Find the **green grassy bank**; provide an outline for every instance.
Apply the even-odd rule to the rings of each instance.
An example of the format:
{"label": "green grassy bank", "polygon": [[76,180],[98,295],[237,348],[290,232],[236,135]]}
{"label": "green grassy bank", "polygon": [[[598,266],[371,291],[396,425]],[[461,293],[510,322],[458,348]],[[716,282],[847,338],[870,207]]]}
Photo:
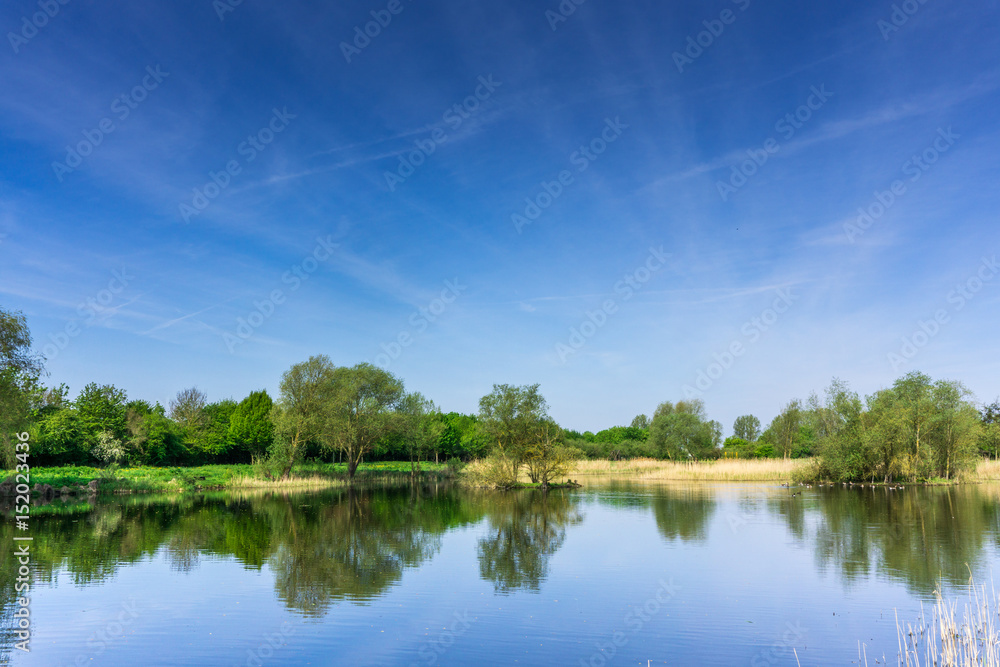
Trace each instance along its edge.
{"label": "green grassy bank", "polygon": [[[296,466],[289,481],[272,481],[259,476],[250,464],[210,465],[194,467],[157,467],[147,466],[123,468],[112,470],[82,466],[44,467],[30,469],[30,485],[50,485],[58,492],[63,486],[75,490],[98,479],[98,492],[102,494],[127,493],[172,493],[227,489],[258,488],[333,487],[350,483],[346,464],[312,463]],[[410,462],[377,462],[363,465],[356,471],[355,482],[384,481],[395,478],[404,480],[410,477]],[[446,464],[421,463],[420,477],[426,479],[447,477],[452,473]],[[2,478],[13,480],[14,473],[8,470]]]}

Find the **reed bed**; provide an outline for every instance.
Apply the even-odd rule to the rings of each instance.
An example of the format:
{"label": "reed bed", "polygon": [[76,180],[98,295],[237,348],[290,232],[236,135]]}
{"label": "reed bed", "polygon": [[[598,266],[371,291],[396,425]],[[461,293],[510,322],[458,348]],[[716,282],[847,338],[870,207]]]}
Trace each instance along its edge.
{"label": "reed bed", "polygon": [[945,601],[939,591],[930,624],[922,615],[916,625],[907,624],[905,629],[897,623],[899,646],[898,660],[901,667],[969,667],[973,666],[1000,667],[1000,634],[997,629],[997,622],[1000,611],[995,588],[971,584],[961,618],[956,618],[958,601]]}
{"label": "reed bed", "polygon": [[317,489],[341,487],[347,485],[346,480],[329,477],[316,476],[300,477],[292,477],[286,480],[271,480],[245,475],[241,475],[232,477],[226,484],[226,488],[237,489],[285,489],[289,488],[304,489]]}
{"label": "reed bed", "polygon": [[793,473],[807,464],[808,459],[734,459],[713,461],[681,462],[639,458],[620,461],[596,460],[577,461],[567,476],[571,478],[591,476],[626,476],[631,480],[652,481],[755,481],[766,482],[791,480]]}
{"label": "reed bed", "polygon": [[1000,481],[1000,460],[983,459],[972,472],[968,475],[967,480],[975,482],[979,482]]}

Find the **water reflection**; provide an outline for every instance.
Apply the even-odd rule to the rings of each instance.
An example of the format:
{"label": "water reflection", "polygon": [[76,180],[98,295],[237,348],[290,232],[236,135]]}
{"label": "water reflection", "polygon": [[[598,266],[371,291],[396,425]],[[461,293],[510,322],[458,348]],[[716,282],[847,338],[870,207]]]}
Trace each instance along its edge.
{"label": "water reflection", "polygon": [[884,488],[856,490],[829,489],[821,493],[816,504],[820,521],[814,535],[802,537],[813,543],[820,568],[836,568],[848,583],[875,573],[904,581],[911,590],[925,595],[931,593],[940,581],[957,587],[968,581],[971,571],[985,568],[986,546],[1000,544],[997,531],[1000,518],[995,487],[962,486],[903,489],[890,491]]}
{"label": "water reflection", "polygon": [[[541,591],[552,572],[553,555],[564,548],[570,530],[587,531],[588,508],[597,507],[606,515],[638,518],[630,530],[656,532],[655,540],[700,548],[732,549],[735,539],[745,548],[769,539],[779,554],[792,547],[811,551],[818,572],[834,573],[846,588],[876,577],[898,582],[917,595],[928,596],[942,581],[956,587],[968,581],[970,571],[985,571],[1000,542],[1000,486],[914,488],[905,490],[813,488],[796,495],[778,487],[706,485],[664,486],[616,483],[581,491],[492,493],[451,487],[343,490],[304,495],[209,494],[200,496],[138,497],[95,504],[53,505],[33,508],[32,578],[35,587],[52,581],[57,572],[67,574],[77,586],[100,585],[122,569],[159,554],[177,571],[195,570],[206,557],[226,557],[253,571],[267,570],[273,577],[274,595],[289,609],[308,617],[323,616],[335,603],[368,604],[402,579],[405,569],[429,563],[439,553],[446,533],[462,526],[476,526],[475,553],[480,577],[502,595]],[[12,607],[17,567],[11,548],[0,549],[0,663],[8,659],[12,642]],[[13,545],[14,530],[9,508],[1,508],[7,516],[0,528],[0,542]],[[738,535],[727,518],[735,516],[750,518]],[[614,582],[595,581],[592,585],[614,587]]]}
{"label": "water reflection", "polygon": [[477,549],[481,577],[493,582],[497,592],[506,594],[519,589],[537,591],[547,574],[551,556],[561,547],[565,539],[567,527],[581,522],[582,516],[577,508],[578,498],[568,492],[532,493],[514,493],[496,494],[489,502],[488,520],[489,528],[487,536],[480,540]]}

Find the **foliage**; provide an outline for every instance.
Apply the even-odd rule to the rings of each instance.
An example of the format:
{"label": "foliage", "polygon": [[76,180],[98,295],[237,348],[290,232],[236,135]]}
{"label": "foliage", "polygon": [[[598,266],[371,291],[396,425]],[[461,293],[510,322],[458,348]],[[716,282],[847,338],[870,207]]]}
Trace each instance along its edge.
{"label": "foliage", "polygon": [[649,440],[658,457],[673,460],[685,460],[709,458],[718,455],[717,449],[721,441],[721,426],[717,422],[705,420],[704,404],[699,400],[681,401],[676,404],[666,402],[657,407],[650,430]]}
{"label": "foliage", "polygon": [[260,457],[266,453],[274,438],[274,426],[270,416],[274,402],[265,390],[252,392],[237,405],[230,418],[228,436],[232,446],[233,457],[243,460],[250,460],[254,457]]}
{"label": "foliage", "polygon": [[101,433],[110,433],[116,440],[125,440],[128,436],[126,410],[127,395],[125,391],[112,385],[99,385],[95,383],[88,383],[73,402],[83,424],[85,433],[84,437],[89,449],[97,445]]}
{"label": "foliage", "polygon": [[275,427],[275,437],[269,450],[270,458],[280,466],[282,479],[288,478],[294,465],[300,461],[309,442],[319,442],[328,432],[328,418],[326,411],[333,397],[335,366],[326,355],[316,355],[303,362],[294,365],[282,375],[279,398],[272,410],[271,419]]}
{"label": "foliage", "polygon": [[107,464],[118,464],[125,460],[127,453],[125,446],[111,432],[103,432],[99,434],[97,443],[93,448],[92,453],[95,458]]}
{"label": "foliage", "polygon": [[186,431],[197,432],[205,427],[207,419],[205,412],[207,401],[207,396],[196,388],[192,387],[178,392],[175,398],[170,401],[170,418]]}
{"label": "foliage", "polygon": [[23,313],[7,311],[0,307],[0,458],[5,466],[12,464],[15,459],[11,435],[27,426],[29,422],[32,396],[37,392],[38,380],[43,371],[43,359],[31,351],[31,334]]}
{"label": "foliage", "polygon": [[950,381],[933,382],[924,374],[913,372],[896,381],[892,388],[878,391],[863,402],[843,384],[835,381],[828,390],[825,408],[831,411],[833,425],[819,441],[821,457],[816,476],[837,481],[914,481],[938,478],[949,480],[970,469],[975,463],[981,428],[980,415],[971,402],[971,394],[961,383]]}
{"label": "foliage", "polygon": [[[328,418],[328,440],[323,443],[339,450],[347,460],[349,476],[353,477],[357,468],[376,443],[401,425],[398,415],[393,413],[401,404],[405,396],[403,382],[387,371],[369,363],[363,363],[350,367],[337,368],[333,373],[333,386],[326,407]],[[427,410],[425,399],[418,394],[412,397],[409,405],[417,416],[409,415],[410,423],[415,419],[419,420],[419,413]]]}
{"label": "foliage", "polygon": [[754,443],[761,436],[761,424],[759,419],[753,415],[743,415],[736,418],[733,427],[734,437],[742,440],[747,443]]}
{"label": "foliage", "polygon": [[553,422],[548,422],[544,426],[542,431],[534,442],[529,443],[525,449],[524,460],[527,466],[529,478],[532,483],[539,483],[546,486],[565,476],[573,460],[572,455],[572,450],[564,446],[562,430]]}

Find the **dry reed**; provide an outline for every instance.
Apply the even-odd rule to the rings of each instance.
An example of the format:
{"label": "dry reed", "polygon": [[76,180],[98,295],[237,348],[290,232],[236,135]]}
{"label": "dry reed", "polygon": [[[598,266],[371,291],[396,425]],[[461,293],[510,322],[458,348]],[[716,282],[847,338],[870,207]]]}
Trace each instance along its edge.
{"label": "dry reed", "polygon": [[621,476],[640,481],[670,481],[674,480],[693,481],[790,481],[793,472],[807,464],[807,460],[777,459],[733,459],[713,461],[679,462],[640,458],[620,461],[588,460],[576,462],[567,477],[574,478],[581,476]]}

